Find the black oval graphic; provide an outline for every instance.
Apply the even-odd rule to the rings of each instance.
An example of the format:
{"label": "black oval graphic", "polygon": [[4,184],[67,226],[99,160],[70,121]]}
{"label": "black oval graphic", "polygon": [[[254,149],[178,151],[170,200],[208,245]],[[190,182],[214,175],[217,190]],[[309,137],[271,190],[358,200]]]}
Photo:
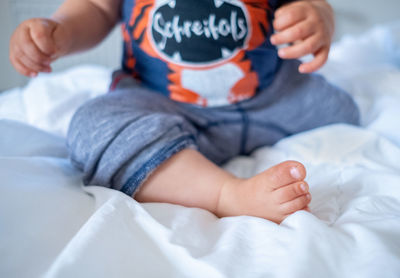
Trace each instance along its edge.
{"label": "black oval graphic", "polygon": [[243,4],[238,1],[232,0],[171,0],[156,8],[152,16],[152,25],[151,34],[154,46],[164,58],[178,64],[205,65],[214,63],[231,58],[238,50],[243,48],[247,40],[249,33],[249,28]]}

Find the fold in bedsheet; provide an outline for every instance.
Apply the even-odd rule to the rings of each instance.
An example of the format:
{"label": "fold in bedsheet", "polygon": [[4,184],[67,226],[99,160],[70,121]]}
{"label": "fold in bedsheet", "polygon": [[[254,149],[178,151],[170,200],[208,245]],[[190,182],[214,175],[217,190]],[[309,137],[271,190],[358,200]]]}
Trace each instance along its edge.
{"label": "fold in bedsheet", "polygon": [[[353,94],[363,110],[363,127],[332,125],[287,138],[272,147],[265,147],[255,151],[251,157],[238,157],[227,164],[226,168],[240,176],[250,176],[286,159],[303,161],[308,170],[308,181],[313,198],[310,206],[312,213],[301,211],[289,216],[281,225],[259,218],[244,216],[219,219],[207,211],[167,204],[140,204],[119,192],[95,186],[81,188],[81,174],[72,168],[67,158],[63,138],[52,134],[63,135],[64,126],[80,102],[90,97],[87,90],[68,89],[69,77],[73,71],[57,77],[45,76],[36,80],[21,92],[29,125],[7,120],[0,120],[0,139],[0,277],[282,277],[399,277],[400,269],[400,124],[400,23],[379,27],[359,38],[347,37],[334,47],[331,60],[323,70],[324,75]],[[58,118],[47,118],[58,110],[51,100],[56,94],[45,84],[58,81],[69,104],[59,99],[54,101],[63,107]],[[99,70],[87,72],[94,79],[104,77]],[[39,103],[45,103],[37,114],[33,113]],[[28,88],[43,88],[39,93]],[[31,125],[46,129],[50,134]],[[96,91],[101,93],[105,86]]]}

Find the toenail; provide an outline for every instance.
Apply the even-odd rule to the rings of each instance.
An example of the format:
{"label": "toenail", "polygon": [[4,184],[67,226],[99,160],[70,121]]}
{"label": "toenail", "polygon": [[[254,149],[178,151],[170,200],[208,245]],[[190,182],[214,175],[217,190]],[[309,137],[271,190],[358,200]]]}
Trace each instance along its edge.
{"label": "toenail", "polygon": [[293,167],[290,169],[290,173],[293,178],[297,179],[301,179],[301,174],[298,168],[297,167]]}
{"label": "toenail", "polygon": [[300,187],[303,192],[306,192],[307,190],[307,189],[305,184],[301,184]]}
{"label": "toenail", "polygon": [[306,197],[308,200],[311,200],[311,195],[309,194],[307,194]]}

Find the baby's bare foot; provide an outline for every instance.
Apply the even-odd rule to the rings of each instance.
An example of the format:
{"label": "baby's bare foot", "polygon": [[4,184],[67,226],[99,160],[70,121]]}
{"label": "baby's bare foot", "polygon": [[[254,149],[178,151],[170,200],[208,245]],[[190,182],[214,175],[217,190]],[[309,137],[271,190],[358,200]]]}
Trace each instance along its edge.
{"label": "baby's bare foot", "polygon": [[261,217],[279,223],[289,215],[299,210],[305,209],[308,210],[308,205],[311,199],[308,185],[304,180],[307,172],[301,163],[294,161],[286,161],[271,168],[249,179],[233,179],[226,182],[222,187],[216,211],[217,216],[221,217],[226,216],[230,216],[247,215]]}

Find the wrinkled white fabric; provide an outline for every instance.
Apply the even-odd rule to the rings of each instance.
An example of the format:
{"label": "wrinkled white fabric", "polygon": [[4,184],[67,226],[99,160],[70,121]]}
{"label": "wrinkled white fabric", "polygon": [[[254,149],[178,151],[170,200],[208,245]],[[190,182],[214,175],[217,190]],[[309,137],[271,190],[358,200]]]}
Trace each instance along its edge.
{"label": "wrinkled white fabric", "polygon": [[[241,176],[250,176],[284,160],[293,159],[303,162],[308,170],[307,178],[313,198],[310,206],[312,213],[300,211],[288,217],[281,225],[259,218],[244,216],[219,219],[205,210],[166,204],[140,204],[119,192],[95,186],[81,188],[80,173],[73,169],[68,160],[63,137],[71,115],[81,102],[106,90],[105,76],[110,72],[106,69],[80,68],[55,76],[41,76],[19,92],[25,107],[19,107],[20,101],[14,101],[24,123],[6,120],[0,120],[0,233],[0,277],[285,277],[400,277],[400,23],[378,27],[361,37],[347,37],[334,46],[331,59],[322,72],[327,78],[351,92],[362,108],[363,126],[332,125],[287,138],[272,147],[265,147],[255,151],[251,157],[238,157],[227,164],[225,168]],[[73,83],[74,78],[85,75],[90,76],[91,84]],[[65,94],[57,95],[55,89]],[[49,133],[32,127],[46,129]]]}

